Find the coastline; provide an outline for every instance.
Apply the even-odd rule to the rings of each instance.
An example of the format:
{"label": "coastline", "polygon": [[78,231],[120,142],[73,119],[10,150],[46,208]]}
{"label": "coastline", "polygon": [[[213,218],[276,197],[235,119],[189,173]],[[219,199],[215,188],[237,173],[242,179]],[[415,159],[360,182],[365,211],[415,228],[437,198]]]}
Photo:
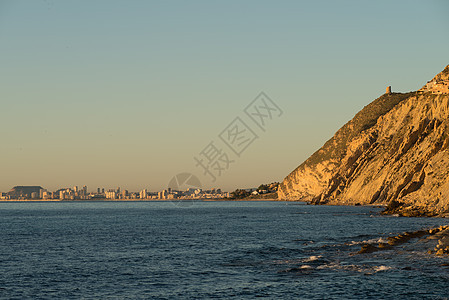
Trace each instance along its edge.
{"label": "coastline", "polygon": [[[204,199],[204,201],[228,201],[232,202],[237,201],[265,201],[282,202],[290,202],[288,201],[274,199],[262,198],[249,198],[233,199],[227,198],[225,199]],[[303,202],[301,201],[296,201],[299,202]]]}
{"label": "coastline", "polygon": [[[135,199],[98,199],[80,200],[78,199],[74,200],[70,200],[48,199],[41,199],[33,200],[29,199],[25,200],[20,200],[15,199],[11,200],[0,200],[0,203],[21,202],[39,202],[43,203],[48,202],[59,202],[63,203],[72,202],[162,202],[164,201],[169,202],[173,200],[157,199],[147,199],[143,200]],[[201,200],[199,199],[190,199],[193,200]],[[183,200],[186,201],[188,200]]]}
{"label": "coastline", "polygon": [[[292,201],[287,201],[274,199],[258,198],[253,198],[245,199],[247,198],[240,199],[218,198],[198,198],[194,199],[142,199],[144,200],[136,199],[94,199],[82,200],[78,199],[72,200],[48,199],[25,199],[17,200],[19,199],[4,200],[0,200],[0,203],[17,202],[170,202],[193,201],[208,201],[206,202],[215,201],[266,201],[292,202]],[[303,201],[294,201],[295,202],[299,202],[303,203]]]}
{"label": "coastline", "polygon": [[18,202],[62,202],[61,200],[57,199],[20,199],[22,200],[16,199],[11,199],[7,200],[0,200],[0,203]]}

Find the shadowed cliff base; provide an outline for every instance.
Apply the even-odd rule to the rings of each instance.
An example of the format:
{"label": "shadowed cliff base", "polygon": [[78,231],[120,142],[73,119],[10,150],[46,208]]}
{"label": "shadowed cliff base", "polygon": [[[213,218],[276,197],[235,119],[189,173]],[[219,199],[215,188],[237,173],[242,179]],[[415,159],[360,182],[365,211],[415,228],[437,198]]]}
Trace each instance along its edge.
{"label": "shadowed cliff base", "polygon": [[449,216],[449,153],[447,149],[449,145],[449,65],[445,69],[418,91],[406,93],[386,93],[365,107],[350,121],[337,131],[335,135],[308,159],[288,175],[279,186],[278,195],[279,200],[299,200],[319,204],[353,205],[358,204],[377,204],[388,205],[385,212],[405,216]]}

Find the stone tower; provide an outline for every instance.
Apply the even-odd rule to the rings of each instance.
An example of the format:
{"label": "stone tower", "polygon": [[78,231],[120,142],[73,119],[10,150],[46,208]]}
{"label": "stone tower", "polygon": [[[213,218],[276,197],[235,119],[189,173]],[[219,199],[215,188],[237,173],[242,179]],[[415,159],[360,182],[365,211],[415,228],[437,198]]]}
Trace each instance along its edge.
{"label": "stone tower", "polygon": [[391,94],[391,86],[388,86],[386,89],[386,94]]}

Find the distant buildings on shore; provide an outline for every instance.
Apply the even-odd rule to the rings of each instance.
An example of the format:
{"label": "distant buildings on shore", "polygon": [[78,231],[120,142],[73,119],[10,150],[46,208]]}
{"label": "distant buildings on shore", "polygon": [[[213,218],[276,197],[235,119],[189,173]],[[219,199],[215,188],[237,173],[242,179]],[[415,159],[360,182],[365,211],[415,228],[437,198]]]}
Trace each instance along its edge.
{"label": "distant buildings on shore", "polygon": [[130,192],[127,190],[121,190],[119,186],[117,189],[111,189],[105,192],[105,188],[97,188],[96,192],[88,193],[87,186],[83,186],[80,190],[77,185],[72,188],[64,188],[51,192],[39,186],[17,186],[6,193],[0,193],[0,200],[87,200],[152,200],[193,199],[218,199],[229,198],[229,193],[214,188],[209,190],[196,189],[190,188],[184,191],[168,189],[157,192],[151,192],[146,189],[144,189],[139,192]]}
{"label": "distant buildings on shore", "polygon": [[[43,190],[43,188],[39,186],[15,186],[15,187],[11,189],[8,193],[2,193],[1,197],[2,197],[3,200],[16,199],[24,198],[31,199],[39,199],[37,198],[41,196],[41,190]],[[3,198],[6,197],[5,199]]]}

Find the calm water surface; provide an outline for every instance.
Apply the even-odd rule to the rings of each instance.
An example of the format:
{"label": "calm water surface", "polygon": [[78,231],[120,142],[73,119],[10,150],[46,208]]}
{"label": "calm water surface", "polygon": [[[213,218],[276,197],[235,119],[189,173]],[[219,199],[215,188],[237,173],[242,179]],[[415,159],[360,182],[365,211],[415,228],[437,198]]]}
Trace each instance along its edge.
{"label": "calm water surface", "polygon": [[296,203],[274,202],[196,202],[192,206],[181,208],[169,202],[96,202],[4,203],[0,204],[0,298],[5,299],[100,299],[174,299],[249,298],[322,299],[327,298],[350,299],[444,299],[449,297],[449,267],[445,266],[449,259],[430,256],[426,252],[432,242],[413,242],[394,249],[371,254],[355,255],[363,241],[376,242],[392,234],[447,224],[448,220],[425,218],[400,218],[380,216],[377,208],[359,207],[309,206]]}

